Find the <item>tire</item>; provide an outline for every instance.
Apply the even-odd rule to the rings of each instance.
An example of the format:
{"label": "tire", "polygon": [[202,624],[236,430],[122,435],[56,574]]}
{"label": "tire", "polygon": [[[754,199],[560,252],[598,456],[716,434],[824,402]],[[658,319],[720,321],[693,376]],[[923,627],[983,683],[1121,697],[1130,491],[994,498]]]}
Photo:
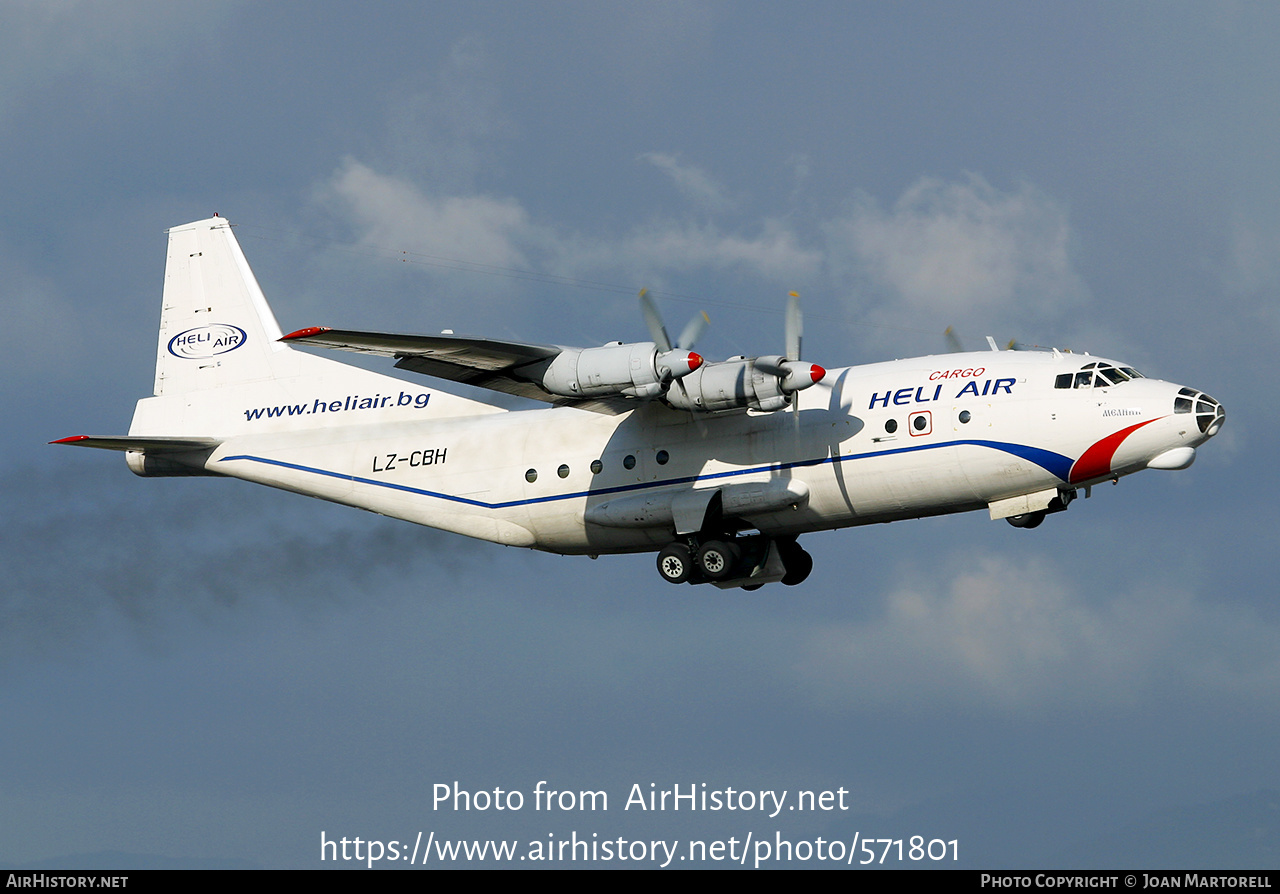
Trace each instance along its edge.
{"label": "tire", "polygon": [[1017,528],[1030,529],[1037,527],[1043,522],[1046,514],[1044,511],[1038,511],[1012,516],[1007,518],[1008,523]]}
{"label": "tire", "polygon": [[657,559],[657,566],[660,574],[668,583],[679,584],[687,582],[693,574],[694,566],[690,551],[683,543],[672,543],[660,552]]}
{"label": "tire", "polygon": [[698,564],[703,573],[712,581],[722,581],[731,578],[740,557],[740,552],[734,544],[716,540],[712,540],[704,544],[699,551],[698,558]]}
{"label": "tire", "polygon": [[780,543],[780,551],[786,570],[781,582],[787,586],[795,586],[804,582],[813,570],[813,559],[809,553],[793,541],[785,547]]}

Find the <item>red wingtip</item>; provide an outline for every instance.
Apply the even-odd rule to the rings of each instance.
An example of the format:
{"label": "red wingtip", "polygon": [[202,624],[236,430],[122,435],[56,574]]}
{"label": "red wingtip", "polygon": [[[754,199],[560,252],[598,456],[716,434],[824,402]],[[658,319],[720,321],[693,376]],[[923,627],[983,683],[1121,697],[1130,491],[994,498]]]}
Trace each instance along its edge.
{"label": "red wingtip", "polygon": [[327,327],[307,327],[287,334],[281,337],[280,341],[299,339],[312,336],[331,330]]}
{"label": "red wingtip", "polygon": [[816,383],[825,377],[826,371],[824,368],[816,364],[812,364],[811,376],[814,383]]}
{"label": "red wingtip", "polygon": [[90,439],[89,436],[81,435],[79,436],[73,436],[48,442],[50,444],[71,444]]}
{"label": "red wingtip", "polygon": [[688,360],[689,370],[691,372],[699,368],[704,362],[704,358],[694,352],[690,352]]}

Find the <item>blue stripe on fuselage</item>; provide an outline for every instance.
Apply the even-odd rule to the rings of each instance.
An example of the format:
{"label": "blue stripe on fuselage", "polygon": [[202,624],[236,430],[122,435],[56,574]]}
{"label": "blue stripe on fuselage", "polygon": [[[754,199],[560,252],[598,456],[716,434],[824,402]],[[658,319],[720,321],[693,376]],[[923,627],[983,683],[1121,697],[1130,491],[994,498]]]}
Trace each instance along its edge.
{"label": "blue stripe on fuselage", "polygon": [[1055,452],[1025,445],[983,440],[957,440],[939,443],[915,445],[878,451],[759,466],[694,476],[681,477],[494,503],[378,480],[252,455],[236,455],[224,457],[218,462],[248,461],[425,496],[486,509],[502,509],[549,502],[710,481],[764,472],[779,472],[794,468],[809,467],[961,445],[979,446],[1008,453],[1039,466],[1064,481],[1068,479],[1073,460]]}

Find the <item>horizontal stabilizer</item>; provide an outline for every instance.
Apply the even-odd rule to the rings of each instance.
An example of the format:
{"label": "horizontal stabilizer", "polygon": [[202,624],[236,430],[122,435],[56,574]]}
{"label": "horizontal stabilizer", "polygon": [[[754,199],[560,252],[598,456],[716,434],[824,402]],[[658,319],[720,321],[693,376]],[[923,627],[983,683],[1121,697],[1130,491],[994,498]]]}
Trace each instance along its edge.
{"label": "horizontal stabilizer", "polygon": [[48,443],[88,447],[121,451],[134,451],[153,454],[189,452],[199,450],[209,450],[218,446],[221,441],[210,438],[194,438],[151,436],[89,436],[81,435],[56,440]]}

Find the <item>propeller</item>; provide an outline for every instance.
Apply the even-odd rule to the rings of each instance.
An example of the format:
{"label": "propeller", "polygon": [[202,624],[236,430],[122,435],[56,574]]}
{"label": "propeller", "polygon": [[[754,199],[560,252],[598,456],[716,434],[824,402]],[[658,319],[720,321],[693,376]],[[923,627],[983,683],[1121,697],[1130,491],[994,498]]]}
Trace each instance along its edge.
{"label": "propeller", "polygon": [[710,322],[706,312],[700,312],[693,317],[681,333],[677,341],[673,346],[661,316],[647,289],[640,289],[639,297],[642,315],[659,352],[655,360],[655,366],[665,381],[677,380],[703,365],[703,358],[691,350],[693,346],[705,331]]}
{"label": "propeller", "polygon": [[778,376],[780,389],[785,393],[791,395],[792,411],[797,431],[799,427],[799,392],[821,380],[826,374],[826,370],[818,365],[802,361],[801,356],[803,333],[803,319],[798,292],[791,291],[787,305],[784,330],[786,354],[780,357],[768,357],[756,358],[755,367],[769,374]]}
{"label": "propeller", "polygon": [[803,321],[798,294],[790,291],[786,314],[785,331],[786,355],[756,358],[755,367],[765,373],[779,377],[781,390],[787,394],[793,394],[814,384],[825,376],[826,370],[819,365],[801,361],[801,346],[803,334]]}

